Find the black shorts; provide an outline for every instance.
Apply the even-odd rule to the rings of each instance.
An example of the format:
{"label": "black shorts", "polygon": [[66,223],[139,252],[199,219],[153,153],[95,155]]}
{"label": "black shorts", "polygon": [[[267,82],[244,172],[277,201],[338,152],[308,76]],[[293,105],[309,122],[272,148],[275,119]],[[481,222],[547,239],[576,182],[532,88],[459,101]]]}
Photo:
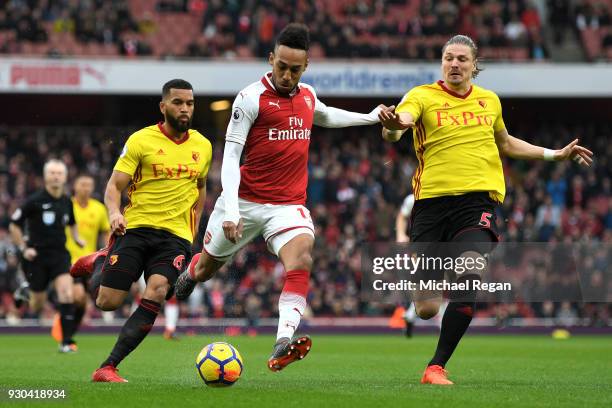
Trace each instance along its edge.
{"label": "black shorts", "polygon": [[[486,257],[493,250],[499,239],[496,224],[495,208],[497,203],[489,197],[488,192],[476,192],[455,196],[447,196],[417,200],[414,205],[411,218],[410,238],[413,244],[411,248],[427,257],[444,258],[448,257],[455,258],[468,251],[474,251]],[[446,278],[455,279],[454,271],[436,267],[426,270],[419,270],[415,276],[415,280],[440,280]],[[416,296],[429,296],[420,294]]]}
{"label": "black shorts", "polygon": [[477,192],[454,196],[446,196],[416,200],[412,212],[410,234],[411,242],[453,242],[459,234],[471,230],[481,229],[489,232],[492,242],[499,242],[499,237],[496,225],[495,207],[497,203],[490,198],[488,192]]}
{"label": "black shorts", "polygon": [[117,236],[110,248],[103,266],[101,285],[107,287],[120,290],[129,291],[131,285],[139,279],[143,271],[147,282],[151,275],[158,274],[166,277],[170,285],[174,285],[186,262],[191,257],[191,243],[186,240],[166,231],[149,228],[128,229],[125,235]]}
{"label": "black shorts", "polygon": [[32,291],[37,292],[41,292],[46,291],[50,283],[54,281],[59,275],[69,273],[70,265],[70,255],[65,248],[36,248],[37,255],[32,261],[22,260],[22,265],[24,273]]}
{"label": "black shorts", "polygon": [[[497,204],[489,196],[488,192],[475,192],[456,196],[446,196],[417,200],[414,205],[411,218],[410,238],[413,243],[426,243],[422,250],[428,255],[435,256],[448,256],[455,257],[466,251],[475,251],[483,255],[492,251],[499,239],[496,223],[495,208]],[[453,244],[432,246],[428,243],[438,243],[441,242]]]}

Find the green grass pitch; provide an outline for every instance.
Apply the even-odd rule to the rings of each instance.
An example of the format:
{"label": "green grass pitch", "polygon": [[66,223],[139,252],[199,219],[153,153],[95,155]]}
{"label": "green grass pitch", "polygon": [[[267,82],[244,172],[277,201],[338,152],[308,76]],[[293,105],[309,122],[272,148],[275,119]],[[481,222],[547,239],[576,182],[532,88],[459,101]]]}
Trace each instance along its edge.
{"label": "green grass pitch", "polygon": [[[204,336],[184,337],[178,342],[165,341],[160,335],[152,335],[120,365],[120,374],[130,380],[128,384],[90,383],[91,373],[107,355],[116,338],[109,335],[82,335],[78,337],[80,352],[69,355],[59,355],[50,337],[39,335],[1,335],[0,406],[24,405],[7,399],[7,388],[66,389],[67,400],[55,403],[26,401],[31,406],[95,407],[124,406],[133,407],[297,407],[440,407],[610,407],[612,403],[612,339],[608,336],[575,336],[567,340],[556,340],[546,336],[494,336],[466,335],[447,368],[456,385],[451,387],[424,386],[419,384],[421,373],[432,353],[437,340],[435,336],[418,336],[408,340],[398,335],[314,335],[313,348],[308,357],[278,373],[269,372],[265,364],[273,342],[272,336],[244,337]],[[245,368],[242,378],[232,387],[218,389],[206,387],[195,371],[195,357],[203,346],[214,341],[227,341],[236,346],[243,356]]]}

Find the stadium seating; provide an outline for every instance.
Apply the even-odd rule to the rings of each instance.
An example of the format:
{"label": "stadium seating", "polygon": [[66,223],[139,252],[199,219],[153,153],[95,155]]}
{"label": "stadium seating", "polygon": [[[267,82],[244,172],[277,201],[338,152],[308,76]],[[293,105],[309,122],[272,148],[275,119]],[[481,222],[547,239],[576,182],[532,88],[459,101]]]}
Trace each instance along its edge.
{"label": "stadium seating", "polygon": [[[543,49],[551,48],[537,9],[528,8],[529,1],[508,2],[499,0],[486,2],[454,1],[433,2],[429,0],[347,1],[322,0],[315,2],[282,2],[264,1],[243,3],[195,0],[174,2],[135,0],[108,0],[99,2],[73,3],[66,9],[60,9],[52,2],[9,3],[0,18],[0,52],[7,54],[66,56],[89,56],[121,57],[152,56],[157,58],[190,56],[220,58],[253,58],[267,55],[272,37],[288,21],[307,21],[313,33],[313,58],[390,58],[428,60],[437,60],[440,46],[450,33],[460,32],[472,35],[480,45],[483,56],[490,60],[522,61],[541,57],[540,53],[530,51],[536,38],[544,38]],[[576,22],[586,59],[607,58],[607,51],[600,49],[609,22],[610,0],[593,5],[599,14],[593,17],[587,7],[578,8],[565,18]],[[512,21],[527,34],[523,41],[511,38],[504,28]],[[190,47],[200,35],[205,38],[207,52],[191,52]],[[23,15],[31,15],[29,30],[17,30],[17,23]],[[93,24],[85,15],[96,15]],[[121,4],[120,12],[108,12]]]}

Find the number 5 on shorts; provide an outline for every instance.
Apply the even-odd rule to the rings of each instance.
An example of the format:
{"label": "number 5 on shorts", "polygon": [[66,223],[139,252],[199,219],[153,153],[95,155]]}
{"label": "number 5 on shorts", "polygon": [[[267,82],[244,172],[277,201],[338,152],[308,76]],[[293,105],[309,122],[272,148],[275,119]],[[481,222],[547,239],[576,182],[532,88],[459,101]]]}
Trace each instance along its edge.
{"label": "number 5 on shorts", "polygon": [[491,227],[491,220],[492,214],[487,212],[483,212],[480,219],[479,224],[480,225],[484,227],[489,228]]}

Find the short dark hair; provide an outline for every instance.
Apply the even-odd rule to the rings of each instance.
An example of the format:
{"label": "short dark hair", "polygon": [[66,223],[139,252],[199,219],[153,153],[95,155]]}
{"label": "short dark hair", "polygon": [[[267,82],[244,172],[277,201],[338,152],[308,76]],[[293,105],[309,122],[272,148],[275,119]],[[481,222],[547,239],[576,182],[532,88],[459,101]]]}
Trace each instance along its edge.
{"label": "short dark hair", "polygon": [[172,79],[164,84],[162,90],[162,98],[165,98],[170,92],[172,88],[176,89],[180,89],[193,90],[193,89],[192,85],[188,82],[182,79]]}
{"label": "short dark hair", "polygon": [[95,178],[92,173],[86,172],[79,172],[75,178],[74,179],[75,181],[80,178],[89,178],[94,179],[95,182]]}
{"label": "short dark hair", "polygon": [[306,25],[299,23],[290,23],[281,31],[276,40],[275,44],[275,48],[281,45],[283,45],[293,49],[298,49],[308,51],[310,40],[309,31]]}

